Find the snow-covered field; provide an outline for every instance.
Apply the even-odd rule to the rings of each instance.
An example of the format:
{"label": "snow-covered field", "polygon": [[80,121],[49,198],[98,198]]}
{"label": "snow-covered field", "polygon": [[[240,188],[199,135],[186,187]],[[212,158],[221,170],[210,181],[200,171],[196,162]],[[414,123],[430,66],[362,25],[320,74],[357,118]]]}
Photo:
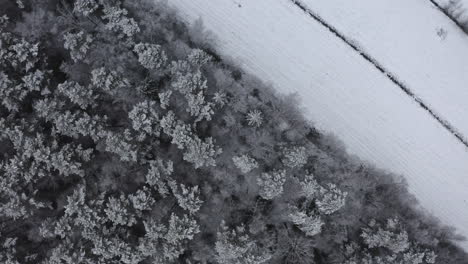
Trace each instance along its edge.
{"label": "snow-covered field", "polygon": [[[394,83],[348,45],[287,0],[170,0],[169,3],[178,9],[181,16],[189,22],[202,18],[206,28],[212,31],[217,38],[218,52],[233,59],[242,65],[244,69],[271,83],[282,93],[298,93],[302,99],[304,114],[321,129],[336,134],[346,145],[350,152],[383,168],[405,175],[410,185],[410,189],[419,199],[422,205],[444,222],[457,228],[461,234],[468,235],[468,149],[462,144],[445,128]],[[467,116],[468,110],[460,100],[467,97],[466,88],[460,92],[448,84],[467,83],[467,76],[460,76],[458,70],[454,73],[444,69],[441,73],[436,70],[454,65],[467,69],[465,65],[451,54],[462,44],[453,42],[455,38],[463,40],[463,36],[457,34],[440,18],[436,24],[446,26],[450,33],[445,40],[438,39],[435,27],[424,28],[424,38],[434,37],[431,42],[437,49],[437,56],[430,53],[429,48],[421,47],[421,53],[414,54],[408,51],[423,43],[394,38],[395,33],[404,38],[409,32],[379,32],[388,39],[376,35],[377,25],[364,29],[369,24],[361,18],[383,19],[384,14],[374,15],[364,11],[357,14],[353,23],[374,35],[367,35],[362,31],[348,32],[371,43],[366,49],[373,52],[401,77],[404,83],[418,84],[419,91],[452,122],[458,122],[459,129],[468,128],[468,122],[462,123],[463,116]],[[427,9],[428,1],[409,1],[416,3],[401,5],[393,4],[396,0],[376,0],[391,12],[399,13],[399,9],[415,8],[414,12]],[[425,76],[422,70],[414,69],[420,62],[436,76]],[[396,20],[390,19],[379,22],[388,28]],[[437,96],[443,90],[453,95],[453,101],[444,94]],[[388,54],[389,49],[399,57],[394,58]],[[444,107],[443,102],[457,105]],[[349,16],[342,12],[335,16]],[[450,45],[445,51],[442,45]],[[443,54],[451,59],[442,59]],[[430,68],[431,64],[441,64]],[[329,0],[322,3],[335,2]]]}
{"label": "snow-covered field", "polygon": [[439,116],[450,124],[466,138],[468,137],[468,36],[427,0],[410,1],[404,0],[381,1],[371,0],[352,1],[346,0],[299,0],[313,12],[318,14],[331,25],[358,45],[362,51],[369,54],[391,74],[401,82],[435,112]]}

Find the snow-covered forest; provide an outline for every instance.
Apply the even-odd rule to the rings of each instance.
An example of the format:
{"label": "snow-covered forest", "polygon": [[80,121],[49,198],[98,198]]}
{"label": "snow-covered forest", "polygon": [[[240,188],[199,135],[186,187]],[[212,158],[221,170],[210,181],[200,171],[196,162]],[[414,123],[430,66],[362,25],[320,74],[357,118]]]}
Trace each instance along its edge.
{"label": "snow-covered forest", "polygon": [[167,3],[148,0],[0,0],[0,243],[0,263],[94,264],[181,263],[257,264],[266,263],[340,263],[349,264],[412,263],[468,263],[468,255],[455,244],[461,240],[456,231],[440,222],[424,209],[409,191],[404,177],[381,170],[346,153],[342,143],[332,135],[323,134],[304,117],[296,97],[278,94],[270,86],[218,54],[211,34],[199,23],[187,25]]}

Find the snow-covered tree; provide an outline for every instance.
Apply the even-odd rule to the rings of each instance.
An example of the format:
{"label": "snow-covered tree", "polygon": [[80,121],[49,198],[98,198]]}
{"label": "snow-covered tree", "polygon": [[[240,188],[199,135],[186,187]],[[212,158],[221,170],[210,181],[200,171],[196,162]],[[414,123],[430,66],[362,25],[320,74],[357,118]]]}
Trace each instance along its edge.
{"label": "snow-covered tree", "polygon": [[283,162],[287,167],[292,168],[300,168],[306,164],[307,162],[308,154],[306,148],[303,146],[297,146],[285,150],[284,153]]}
{"label": "snow-covered tree", "polygon": [[129,200],[130,200],[133,207],[137,210],[142,211],[147,210],[151,210],[151,208],[156,202],[152,197],[150,192],[145,186],[143,189],[139,189],[135,194],[130,194],[129,196]]}
{"label": "snow-covered tree", "polygon": [[146,100],[148,101],[141,102],[135,105],[129,113],[129,117],[131,120],[133,129],[139,133],[138,137],[140,141],[144,140],[147,135],[159,137],[160,133],[159,116],[156,110],[156,104],[154,101],[150,101]]}
{"label": "snow-covered tree", "polygon": [[172,93],[171,89],[166,91],[162,92],[158,94],[161,108],[166,110],[169,105],[170,100]]}
{"label": "snow-covered tree", "polygon": [[114,32],[118,33],[120,37],[132,37],[136,34],[140,32],[140,29],[136,21],[132,18],[127,17],[129,11],[115,6],[105,5],[103,10],[104,14],[102,18],[108,21],[106,24],[106,28]]}
{"label": "snow-covered tree", "polygon": [[208,54],[204,51],[200,49],[193,49],[187,57],[187,61],[192,65],[197,67],[201,67],[205,65],[213,60],[213,57]]}
{"label": "snow-covered tree", "polygon": [[71,241],[72,240],[67,239],[57,246],[53,248],[50,255],[47,260],[47,264],[72,264],[77,263],[90,264],[94,261],[87,257],[84,249],[80,247],[77,248]]}
{"label": "snow-covered tree", "polygon": [[311,199],[317,196],[321,192],[322,188],[316,180],[313,174],[311,173],[307,173],[304,178],[304,180],[300,183],[304,194],[307,198]]}
{"label": "snow-covered tree", "polygon": [[248,121],[248,125],[256,127],[260,127],[263,123],[263,115],[261,111],[257,110],[252,110],[247,113],[246,120]]}
{"label": "snow-covered tree", "polygon": [[92,149],[84,150],[81,145],[75,146],[76,145],[67,144],[60,149],[55,152],[50,153],[50,160],[42,161],[46,163],[49,162],[51,167],[58,171],[61,175],[65,176],[78,175],[84,177],[85,175],[81,161],[89,161],[91,156]]}
{"label": "snow-covered tree", "polygon": [[[347,258],[346,264],[369,263],[385,263],[431,264],[435,263],[437,256],[433,251],[423,248],[416,243],[410,241],[408,234],[400,222],[397,218],[391,218],[386,221],[385,226],[373,220],[369,223],[367,227],[362,228],[361,236],[364,241],[365,248],[359,248],[356,242],[349,245],[351,249],[346,252]],[[379,254],[370,254],[370,248],[375,252]]]}
{"label": "snow-covered tree", "polygon": [[23,90],[21,85],[16,85],[13,81],[9,79],[8,75],[3,72],[0,72],[0,95],[2,98],[2,105],[11,111],[18,111],[21,102],[27,94],[27,92]]}
{"label": "snow-covered tree", "polygon": [[204,140],[200,139],[197,135],[192,132],[190,126],[179,120],[176,120],[173,112],[169,111],[166,115],[161,118],[160,124],[164,133],[172,137],[172,144],[176,144],[179,149],[184,150],[183,159],[193,164],[196,169],[205,166],[215,166],[216,162],[215,160],[216,156],[222,153],[222,149],[216,146],[215,145],[212,138],[210,137]]}
{"label": "snow-covered tree", "polygon": [[98,257],[104,263],[112,263],[114,262],[126,264],[138,264],[142,262],[144,258],[137,249],[137,248],[132,245],[124,240],[120,238],[115,236],[107,237],[101,237],[97,236],[93,241],[92,253]]}
{"label": "snow-covered tree", "polygon": [[108,219],[116,225],[131,226],[135,224],[136,220],[133,215],[129,208],[130,208],[130,203],[123,194],[119,198],[114,197],[109,197],[108,201],[104,210],[106,214]]}
{"label": "snow-covered tree", "polygon": [[227,227],[224,221],[220,225],[220,230],[217,234],[217,240],[215,245],[216,255],[215,254],[216,259],[219,264],[259,264],[266,263],[271,259],[272,255],[267,249],[261,247],[249,236],[247,231],[244,226],[239,226],[232,230]]}
{"label": "snow-covered tree", "polygon": [[159,159],[152,161],[151,160],[149,164],[150,166],[146,175],[146,183],[157,190],[163,197],[169,194],[169,190],[166,183],[169,177],[173,172],[173,165],[172,161],[165,162],[161,159],[157,158]]}
{"label": "snow-covered tree", "polygon": [[211,121],[211,117],[214,113],[214,109],[213,111],[214,104],[210,102],[206,102],[204,92],[202,91],[197,92],[199,93],[193,94],[195,93],[190,93],[185,95],[187,100],[188,106],[186,109],[192,116],[196,116],[197,117],[196,122],[206,119],[207,121]]}
{"label": "snow-covered tree", "polygon": [[265,200],[270,200],[282,194],[283,190],[283,186],[286,181],[286,170],[277,170],[275,171],[262,173],[260,177],[258,177],[257,182],[260,188],[260,194]]}
{"label": "snow-covered tree", "polygon": [[1,263],[10,264],[20,264],[16,257],[17,254],[16,247],[17,242],[18,238],[16,237],[7,237],[2,245],[0,245],[1,250],[0,251],[0,259]]}
{"label": "snow-covered tree", "polygon": [[45,73],[42,71],[37,69],[33,72],[31,72],[23,77],[22,79],[25,89],[30,92],[35,91],[39,91],[44,90],[43,93],[45,92],[46,93],[42,86],[45,81]]}
{"label": "snow-covered tree", "polygon": [[43,71],[37,70],[29,73],[22,78],[22,83],[17,82],[12,79],[5,73],[0,71],[0,92],[1,102],[8,110],[13,111],[18,111],[21,104],[28,94],[35,91],[41,91],[42,88],[41,85],[44,81],[45,77]]}
{"label": "snow-covered tree", "polygon": [[9,22],[9,17],[7,15],[4,15],[0,16],[0,30],[3,30],[4,26],[5,28],[6,26]]}
{"label": "snow-covered tree", "polygon": [[[183,60],[172,63],[170,70],[172,77],[171,87],[176,91],[182,94],[185,98],[187,102],[187,106],[186,111],[190,113],[193,116],[198,118],[194,121],[196,122],[205,119],[210,122],[211,118],[214,113],[214,103],[207,100],[206,97],[206,92],[208,88],[207,80],[203,75],[200,64],[203,63],[203,59],[194,59],[199,57],[200,54],[195,50],[190,53],[187,60]],[[193,54],[197,52],[197,56]],[[192,55],[193,59],[190,59]]]}
{"label": "snow-covered tree", "polygon": [[166,233],[164,239],[169,243],[173,245],[179,244],[183,240],[192,240],[196,234],[200,232],[199,227],[196,221],[192,218],[187,215],[180,217],[172,213],[169,221],[169,225]]}
{"label": "snow-covered tree", "polygon": [[91,87],[85,87],[76,82],[70,81],[66,81],[58,85],[56,92],[57,92],[65,96],[73,103],[77,105],[84,110],[88,107],[95,105],[95,99],[97,99],[97,95],[95,95]]}
{"label": "snow-covered tree", "polygon": [[395,253],[399,253],[405,251],[410,247],[410,243],[408,239],[408,235],[406,231],[400,229],[399,219],[393,218],[395,219],[388,219],[385,227],[382,227],[373,221],[369,224],[370,228],[363,228],[362,237],[369,248],[385,247]]}
{"label": "snow-covered tree", "polygon": [[183,61],[172,62],[171,68],[170,68],[173,79],[171,86],[173,89],[179,92],[184,95],[198,91],[203,91],[207,89],[207,81],[204,77],[200,69],[196,68],[192,68],[194,67],[186,61],[182,60]]}
{"label": "snow-covered tree", "polygon": [[183,159],[189,162],[193,163],[195,168],[199,168],[205,166],[216,166],[215,157],[223,152],[220,147],[216,147],[211,137],[204,140],[202,140],[194,135],[185,145],[185,151],[183,155]]}
{"label": "snow-covered tree", "polygon": [[245,174],[248,173],[254,169],[258,168],[259,166],[257,161],[246,154],[238,156],[236,156],[232,158],[234,164],[237,168],[241,170],[241,172]]}
{"label": "snow-covered tree", "polygon": [[117,92],[119,88],[125,87],[128,83],[128,81],[120,76],[116,71],[110,71],[103,67],[92,69],[91,73],[92,77],[91,78],[91,83],[95,86],[107,93],[113,95]]}
{"label": "snow-covered tree", "polygon": [[290,220],[296,225],[308,236],[314,236],[320,233],[322,229],[322,227],[325,223],[323,221],[319,216],[312,213],[308,214],[302,211],[296,210],[296,208],[294,208],[293,213],[292,211],[289,215]]}
{"label": "snow-covered tree", "polygon": [[139,251],[145,256],[152,257],[156,263],[165,263],[175,261],[185,250],[184,243],[193,239],[196,234],[200,232],[199,227],[196,221],[187,215],[180,217],[173,213],[172,213],[169,220],[168,227],[162,224],[157,222],[153,219],[144,222],[146,233],[143,239],[140,240]]}
{"label": "snow-covered tree", "polygon": [[[92,138],[96,142],[107,135],[104,131],[103,125],[106,123],[107,116],[101,117],[96,115],[92,116],[89,115],[85,112],[76,112],[66,111],[62,113],[56,112],[49,116],[44,117],[50,119],[54,125],[54,133],[58,133],[64,135],[75,138],[79,138],[81,136],[88,136]],[[35,108],[39,111],[45,111],[44,114],[48,111],[45,104],[38,104]],[[114,140],[114,137],[111,136],[110,140]]]}
{"label": "snow-covered tree", "polygon": [[215,94],[213,96],[213,101],[220,106],[224,106],[227,102],[226,94],[218,91],[219,92],[215,92]]}
{"label": "snow-covered tree", "polygon": [[331,214],[339,210],[344,206],[346,201],[347,193],[342,191],[338,189],[336,185],[332,184],[328,184],[327,188],[321,188],[319,197],[316,202],[318,208],[321,213],[326,214]]}
{"label": "snow-covered tree", "polygon": [[[165,126],[163,126],[164,132],[172,137],[172,139],[171,143],[177,145],[178,149],[183,149],[191,142],[192,132],[190,126],[180,121],[175,124],[173,128]],[[170,119],[172,115],[167,115],[165,120],[161,120],[161,124],[169,124]],[[166,127],[168,129],[164,129]],[[162,122],[165,121],[164,123]]]}
{"label": "snow-covered tree", "polygon": [[[175,128],[178,124],[181,124],[181,122],[177,122],[174,112],[170,110],[161,118],[160,123],[162,129],[164,133],[170,136],[173,136]],[[188,130],[186,129],[184,128],[184,130]]]}
{"label": "snow-covered tree", "polygon": [[74,33],[69,32],[64,35],[64,48],[70,51],[70,55],[73,61],[75,62],[82,61],[86,56],[90,48],[93,41],[92,35],[86,34],[82,31],[78,31],[80,32]]}
{"label": "snow-covered tree", "polygon": [[162,70],[165,66],[167,62],[168,58],[164,51],[160,45],[145,43],[140,43],[134,46],[134,51],[137,53],[140,64],[144,67],[150,70]]}
{"label": "snow-covered tree", "polygon": [[74,7],[73,11],[78,14],[81,14],[85,16],[89,16],[91,14],[95,11],[96,11],[98,7],[98,3],[94,0],[78,0],[74,2]]}
{"label": "snow-covered tree", "polygon": [[120,157],[121,161],[132,162],[137,162],[137,151],[135,145],[128,141],[128,139],[124,136],[116,133],[108,132],[105,141],[105,150],[112,153],[116,154]]}
{"label": "snow-covered tree", "polygon": [[[18,70],[21,72],[25,71],[29,71],[34,68],[36,64],[39,60],[39,43],[34,44],[27,41],[23,39],[19,40],[15,39],[12,41],[6,41],[8,44],[2,52],[3,53],[0,57],[5,60],[7,64]],[[1,44],[6,44],[5,42]]]}
{"label": "snow-covered tree", "polygon": [[195,214],[200,208],[203,202],[199,197],[200,193],[198,186],[191,187],[187,187],[183,184],[178,185],[175,181],[169,181],[169,185],[171,189],[173,194],[176,198],[179,206],[185,210],[189,211],[190,214]]}
{"label": "snow-covered tree", "polygon": [[85,190],[86,192],[86,187],[83,185],[79,186],[77,186],[73,193],[69,196],[67,198],[67,203],[65,206],[65,215],[67,216],[78,215],[82,209],[82,208],[85,204],[86,196]]}

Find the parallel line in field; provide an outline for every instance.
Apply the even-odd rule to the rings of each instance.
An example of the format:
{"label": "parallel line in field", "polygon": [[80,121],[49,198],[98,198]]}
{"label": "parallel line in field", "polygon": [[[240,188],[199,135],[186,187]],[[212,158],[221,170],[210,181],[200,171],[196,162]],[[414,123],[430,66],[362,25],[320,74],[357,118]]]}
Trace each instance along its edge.
{"label": "parallel line in field", "polygon": [[370,55],[361,50],[358,46],[348,39],[334,27],[329,24],[323,19],[318,15],[313,12],[298,0],[289,0],[297,7],[307,14],[320,24],[326,28],[338,38],[340,39],[354,50],[360,54],[360,56],[373,65],[383,74],[386,76],[406,94],[414,100],[446,129],[454,136],[463,144],[468,148],[468,141],[446,120],[445,120],[440,116],[433,110],[419,97],[393,75],[382,65],[374,58]]}

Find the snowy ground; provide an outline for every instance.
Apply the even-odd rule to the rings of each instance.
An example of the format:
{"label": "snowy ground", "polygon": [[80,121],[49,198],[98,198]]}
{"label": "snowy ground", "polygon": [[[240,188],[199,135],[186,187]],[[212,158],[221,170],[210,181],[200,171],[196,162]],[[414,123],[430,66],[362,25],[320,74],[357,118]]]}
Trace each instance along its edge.
{"label": "snowy ground", "polygon": [[[406,176],[411,190],[419,199],[422,205],[446,223],[457,228],[461,234],[468,235],[468,149],[426,111],[388,78],[348,45],[287,0],[170,0],[169,3],[179,9],[181,16],[189,22],[202,18],[206,28],[212,31],[217,37],[218,52],[230,57],[243,66],[246,70],[271,83],[282,93],[298,92],[303,101],[304,114],[321,129],[336,134],[346,145],[350,152],[381,167]],[[391,48],[389,42],[380,40],[383,47],[373,47],[393,70],[410,79],[401,81],[421,84],[419,78],[426,79],[426,90],[433,89],[431,82],[453,82],[449,78],[462,78],[457,80],[464,83],[466,76],[450,75],[425,76],[411,67],[419,66],[418,59],[427,64],[444,64],[450,67],[451,60],[433,58],[423,46],[420,54],[406,53],[414,43],[409,41],[392,42]],[[467,115],[457,98],[452,98],[458,107],[450,112],[440,105],[439,109],[454,122]],[[384,51],[401,48],[408,57],[424,55],[428,58],[408,58],[408,65],[403,65],[402,58],[388,58]],[[456,33],[450,32],[445,41],[438,40],[434,26],[426,30],[435,36],[434,41],[451,44]],[[420,90],[425,92],[433,105],[441,104],[432,91]],[[421,0],[416,10],[426,10],[429,3]],[[447,86],[446,90],[467,98],[464,93]],[[394,7],[393,11],[408,7],[408,3]],[[397,0],[380,0],[388,6]],[[445,50],[446,57],[450,55],[455,50]],[[459,129],[467,126],[459,121]],[[414,72],[409,75],[403,68]],[[357,26],[365,27],[368,23],[361,24]],[[454,112],[459,116],[451,118]],[[371,40],[378,37],[368,36]],[[395,21],[388,20],[387,25]],[[418,74],[424,77],[412,76]]]}

